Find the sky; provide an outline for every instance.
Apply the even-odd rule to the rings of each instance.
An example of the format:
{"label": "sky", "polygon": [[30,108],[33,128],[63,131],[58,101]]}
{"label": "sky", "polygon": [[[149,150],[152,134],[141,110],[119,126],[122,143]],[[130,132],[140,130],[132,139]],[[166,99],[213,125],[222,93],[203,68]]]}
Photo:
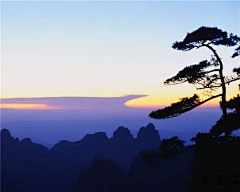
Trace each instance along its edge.
{"label": "sky", "polygon": [[[174,75],[185,66],[197,63],[202,60],[210,57],[211,53],[204,48],[188,52],[176,51],[171,48],[173,42],[182,40],[188,32],[195,30],[201,26],[208,26],[217,27],[235,34],[240,35],[240,2],[191,2],[187,1],[179,2],[174,1],[154,2],[39,2],[26,2],[1,2],[1,83],[2,87],[1,98],[72,97],[118,97],[126,95],[148,95],[140,98],[127,100],[125,105],[132,107],[154,107],[166,105],[176,101],[181,97],[192,96],[196,91],[194,86],[189,85],[167,86],[163,85],[164,80]],[[224,72],[230,75],[233,68],[239,66],[239,58],[234,59],[230,58],[233,52],[233,48],[216,48],[225,65]],[[237,83],[228,86],[228,99],[238,92]],[[25,103],[21,103],[22,107],[29,108],[34,108],[30,100]],[[37,109],[45,106],[35,103]],[[46,105],[44,109],[53,109]],[[211,103],[216,104],[217,100]]]}

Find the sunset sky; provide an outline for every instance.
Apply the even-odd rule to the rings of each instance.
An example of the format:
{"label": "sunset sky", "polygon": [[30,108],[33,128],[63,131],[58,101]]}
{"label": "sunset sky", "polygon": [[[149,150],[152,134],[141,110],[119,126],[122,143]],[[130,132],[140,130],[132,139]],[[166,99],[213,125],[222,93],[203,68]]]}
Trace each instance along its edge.
{"label": "sunset sky", "polygon": [[[211,52],[203,48],[187,52],[177,51],[171,48],[173,42],[183,39],[187,32],[191,32],[201,26],[210,26],[219,28],[235,34],[240,35],[240,2],[173,2],[65,2],[28,2],[1,2],[1,14],[2,68],[1,72],[2,78],[2,84],[1,98],[63,97],[118,97],[126,95],[148,95],[129,101],[124,105],[138,107],[155,107],[167,105],[181,97],[192,96],[196,91],[194,86],[189,85],[167,86],[163,85],[164,80],[174,75],[181,69],[188,65],[195,64],[202,60],[210,58]],[[225,74],[231,74],[233,68],[239,66],[239,58],[231,59],[234,48],[217,47],[218,52],[223,60]],[[53,109],[46,104],[32,103],[27,101],[17,106],[21,108]],[[227,86],[228,92],[228,98],[238,93],[237,83]],[[1,108],[17,108],[15,103],[4,103]],[[212,104],[216,104],[219,100],[215,100]]]}

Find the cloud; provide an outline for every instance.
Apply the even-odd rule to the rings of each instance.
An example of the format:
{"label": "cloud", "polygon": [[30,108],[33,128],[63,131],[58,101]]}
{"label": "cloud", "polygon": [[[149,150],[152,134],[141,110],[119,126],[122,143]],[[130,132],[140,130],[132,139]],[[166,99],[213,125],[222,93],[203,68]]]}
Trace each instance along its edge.
{"label": "cloud", "polygon": [[15,109],[19,109],[24,110],[22,109],[33,110],[55,110],[60,109],[83,110],[87,110],[110,109],[119,109],[126,108],[125,104],[127,101],[147,96],[148,95],[126,95],[128,96],[116,97],[55,97],[33,98],[11,98],[1,99],[1,108]]}

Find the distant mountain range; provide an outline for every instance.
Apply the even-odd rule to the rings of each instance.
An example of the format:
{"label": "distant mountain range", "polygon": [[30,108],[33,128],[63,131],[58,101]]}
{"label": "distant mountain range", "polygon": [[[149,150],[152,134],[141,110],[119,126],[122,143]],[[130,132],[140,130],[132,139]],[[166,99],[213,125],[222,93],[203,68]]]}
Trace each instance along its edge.
{"label": "distant mountain range", "polygon": [[49,191],[72,191],[77,185],[80,171],[87,168],[94,159],[103,158],[109,159],[115,162],[126,172],[128,172],[133,156],[144,150],[150,149],[153,150],[157,150],[161,142],[160,136],[159,135],[153,124],[149,124],[145,127],[141,127],[135,139],[128,128],[123,127],[119,127],[114,133],[112,138],[108,138],[105,132],[100,132],[92,134],[88,134],[81,140],[75,142],[65,141],[61,141],[49,149],[39,144],[34,143],[28,138],[21,140],[12,137],[9,131],[6,129],[1,130],[2,153],[1,155],[2,187],[3,191],[11,190],[28,192]]}
{"label": "distant mountain range", "polygon": [[[150,122],[154,124],[159,132],[162,138],[168,138],[176,135],[180,138],[188,142],[197,132],[208,132],[220,117],[221,111],[216,108],[197,109],[176,118],[164,120],[157,120],[151,119],[147,116],[151,109],[136,109],[128,108],[125,110],[110,110],[100,111],[58,110],[39,111],[31,110],[2,110],[2,116],[1,129],[5,128],[9,130],[13,136],[22,139],[28,137],[33,141],[45,145],[43,146],[51,147],[56,143],[62,140],[77,141],[83,138],[86,134],[98,132],[105,132],[108,137],[112,137],[115,130],[118,126],[128,127],[135,139],[137,136],[138,130],[142,125],[146,125]],[[189,118],[189,122],[185,120]],[[8,119],[12,121],[7,121]]]}

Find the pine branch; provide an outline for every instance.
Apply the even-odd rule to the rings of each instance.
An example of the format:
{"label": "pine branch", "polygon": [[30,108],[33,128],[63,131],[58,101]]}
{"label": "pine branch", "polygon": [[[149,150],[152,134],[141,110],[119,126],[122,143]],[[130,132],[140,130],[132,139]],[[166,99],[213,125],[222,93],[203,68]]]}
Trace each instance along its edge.
{"label": "pine branch", "polygon": [[155,111],[152,112],[148,115],[152,118],[157,119],[166,119],[178,116],[191,110],[209,101],[218,97],[222,96],[222,94],[219,94],[211,97],[203,101],[200,101],[199,96],[195,94],[195,95],[189,98],[184,98],[180,99],[180,101],[176,103],[173,103],[171,106]]}

